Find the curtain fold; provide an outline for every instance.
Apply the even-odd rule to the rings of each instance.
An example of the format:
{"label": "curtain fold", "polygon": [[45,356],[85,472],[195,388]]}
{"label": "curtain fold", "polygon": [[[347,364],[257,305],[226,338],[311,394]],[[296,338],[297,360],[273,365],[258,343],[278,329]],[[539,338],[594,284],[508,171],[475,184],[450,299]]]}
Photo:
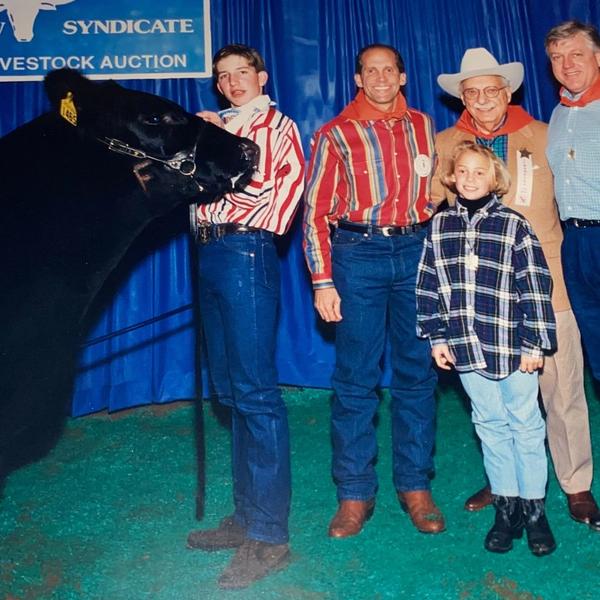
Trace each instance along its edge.
{"label": "curtain fold", "polygon": [[[438,74],[458,71],[465,48],[480,46],[488,48],[500,62],[521,61],[525,67],[525,84],[515,99],[537,118],[547,121],[556,102],[556,91],[542,43],[548,28],[570,17],[600,25],[600,4],[595,0],[519,0],[304,0],[221,0],[211,2],[212,52],[229,42],[242,42],[255,47],[264,55],[270,76],[266,91],[298,124],[308,160],[313,131],[337,114],[354,95],[354,56],[362,46],[375,42],[390,43],[399,49],[405,60],[408,80],[406,91],[410,105],[433,115],[438,131],[454,123],[461,108],[460,103],[445,96],[436,84]],[[206,394],[206,371],[197,362],[195,345],[198,316],[193,309],[195,279],[184,214],[178,214],[148,230],[136,243],[98,301],[94,320],[82,352],[72,405],[73,415],[195,396],[200,378]],[[333,328],[317,320],[312,304],[312,292],[301,249],[301,228],[298,216],[288,237],[279,243],[282,266],[282,293],[277,358],[281,384],[328,387],[333,365]],[[126,80],[122,85],[168,97],[192,112],[218,108],[218,96],[210,79]],[[41,82],[0,83],[0,135],[5,134],[48,109]],[[389,359],[382,361],[382,383],[389,382]],[[110,334],[133,326],[133,330],[114,336]]]}

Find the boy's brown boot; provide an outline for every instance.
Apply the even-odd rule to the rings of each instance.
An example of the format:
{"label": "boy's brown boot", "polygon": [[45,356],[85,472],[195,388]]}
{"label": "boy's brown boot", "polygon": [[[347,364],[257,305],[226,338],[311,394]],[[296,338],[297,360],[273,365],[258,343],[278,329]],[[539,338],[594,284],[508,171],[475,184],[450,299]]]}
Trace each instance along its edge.
{"label": "boy's brown boot", "polygon": [[200,549],[206,551],[215,551],[223,549],[234,548],[240,547],[246,539],[246,529],[235,522],[233,516],[229,516],[222,519],[218,527],[213,529],[192,531],[188,536],[187,541],[188,548],[195,549]]}

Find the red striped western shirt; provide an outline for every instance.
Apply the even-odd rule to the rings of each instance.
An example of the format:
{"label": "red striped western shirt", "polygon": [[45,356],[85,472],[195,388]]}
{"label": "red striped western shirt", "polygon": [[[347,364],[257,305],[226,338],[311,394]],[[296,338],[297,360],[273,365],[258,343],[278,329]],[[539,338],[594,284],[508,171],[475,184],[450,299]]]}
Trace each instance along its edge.
{"label": "red striped western shirt", "polygon": [[236,133],[257,143],[260,148],[260,159],[258,168],[247,187],[243,191],[229,193],[213,203],[197,206],[197,222],[224,223],[237,223],[267,230],[277,234],[284,234],[290,226],[304,188],[304,157],[297,126],[292,120],[273,107],[266,110],[254,112]]}
{"label": "red striped western shirt", "polygon": [[330,234],[330,227],[342,219],[364,224],[379,225],[408,225],[428,220],[434,211],[430,201],[430,185],[435,165],[434,128],[432,120],[427,114],[409,109],[401,119],[360,121],[338,116],[316,132],[308,172],[304,219],[304,249],[314,288],[332,286]]}

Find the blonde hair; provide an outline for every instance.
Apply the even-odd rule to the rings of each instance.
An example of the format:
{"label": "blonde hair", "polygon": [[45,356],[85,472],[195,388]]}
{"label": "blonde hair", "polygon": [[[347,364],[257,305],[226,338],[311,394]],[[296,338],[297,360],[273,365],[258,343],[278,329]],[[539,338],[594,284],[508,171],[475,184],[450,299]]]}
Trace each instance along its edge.
{"label": "blonde hair", "polygon": [[490,191],[494,193],[498,196],[503,196],[509,191],[511,183],[510,175],[506,166],[502,160],[498,158],[494,152],[489,148],[471,141],[463,141],[456,146],[441,178],[443,184],[454,193],[458,193],[453,178],[456,163],[462,154],[470,152],[480,155],[488,160],[490,172],[492,176],[492,188]]}

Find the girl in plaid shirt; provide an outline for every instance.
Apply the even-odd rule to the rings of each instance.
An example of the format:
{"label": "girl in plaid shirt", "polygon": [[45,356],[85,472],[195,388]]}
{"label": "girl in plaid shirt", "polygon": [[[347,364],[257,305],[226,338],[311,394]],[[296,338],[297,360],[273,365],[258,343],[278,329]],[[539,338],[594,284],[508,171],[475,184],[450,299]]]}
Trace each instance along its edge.
{"label": "girl in plaid shirt", "polygon": [[512,540],[521,536],[525,527],[531,552],[539,556],[552,553],[556,544],[546,518],[544,501],[547,478],[547,463],[545,449],[545,426],[538,404],[538,371],[543,365],[543,353],[556,347],[555,322],[551,304],[552,282],[539,242],[525,218],[500,203],[499,198],[509,189],[510,177],[505,166],[489,148],[468,141],[457,145],[444,182],[457,196],[455,204],[433,218],[424,246],[417,283],[418,335],[430,338],[433,358],[439,367],[446,370],[454,366],[471,401],[473,423],[482,444],[485,468],[491,485],[496,511],[495,521],[484,542],[485,549],[494,552],[508,552],[512,547]]}

